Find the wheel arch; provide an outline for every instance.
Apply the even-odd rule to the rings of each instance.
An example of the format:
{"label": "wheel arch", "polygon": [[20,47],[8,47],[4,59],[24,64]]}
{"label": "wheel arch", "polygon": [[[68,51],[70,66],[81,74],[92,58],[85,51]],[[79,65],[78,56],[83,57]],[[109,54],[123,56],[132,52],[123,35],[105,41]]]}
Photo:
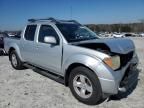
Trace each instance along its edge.
{"label": "wheel arch", "polygon": [[15,45],[12,45],[9,49],[8,53],[9,55],[9,61],[10,59],[10,54],[14,49],[18,55],[18,56],[22,62],[24,60],[22,59],[19,47]]}
{"label": "wheel arch", "polygon": [[64,79],[65,83],[65,86],[69,86],[69,79],[71,71],[75,68],[81,66],[86,68],[90,70],[97,76],[97,74],[89,67],[84,64],[80,63],[74,63],[72,64],[68,67],[68,68],[65,73]]}
{"label": "wheel arch", "polygon": [[96,72],[96,66],[98,66],[100,62],[100,60],[96,58],[92,57],[88,55],[81,54],[77,54],[75,55],[74,55],[65,60],[63,64],[62,70],[64,74],[65,84],[67,87],[68,85],[68,81],[71,70],[79,66],[83,66],[89,69],[93,72],[99,77],[99,74],[100,73]]}

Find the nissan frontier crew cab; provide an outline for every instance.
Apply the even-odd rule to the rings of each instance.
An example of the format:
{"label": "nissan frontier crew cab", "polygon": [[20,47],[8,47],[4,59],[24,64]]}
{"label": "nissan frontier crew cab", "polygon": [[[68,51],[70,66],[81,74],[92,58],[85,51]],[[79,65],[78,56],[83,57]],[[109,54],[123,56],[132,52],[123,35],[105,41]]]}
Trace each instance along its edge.
{"label": "nissan frontier crew cab", "polygon": [[[126,38],[108,38],[110,39],[99,38],[96,34],[86,27],[74,20],[59,20],[52,18],[46,19],[29,19],[27,25],[24,29],[22,33],[20,38],[5,38],[5,50],[9,55],[9,59],[11,63],[12,67],[19,70],[25,67],[32,68],[33,70],[38,72],[69,87],[72,93],[76,99],[83,103],[91,105],[96,104],[102,99],[109,96],[114,95],[119,93],[117,92],[126,92],[136,80],[135,75],[135,71],[131,72],[129,71],[135,70],[137,66],[138,62],[138,58],[135,49],[134,43],[130,39]],[[127,77],[132,75],[134,77]]]}

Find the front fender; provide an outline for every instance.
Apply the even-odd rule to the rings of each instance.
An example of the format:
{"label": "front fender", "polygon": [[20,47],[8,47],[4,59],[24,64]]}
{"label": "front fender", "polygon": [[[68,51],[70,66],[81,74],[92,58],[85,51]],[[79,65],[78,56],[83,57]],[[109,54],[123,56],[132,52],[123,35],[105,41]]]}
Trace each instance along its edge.
{"label": "front fender", "polygon": [[96,75],[100,78],[112,80],[114,80],[113,70],[107,66],[107,65],[103,63],[103,61],[98,58],[95,58],[87,55],[77,54],[78,55],[74,55],[70,57],[66,60],[65,61],[63,64],[62,68],[62,72],[63,72],[65,76],[67,70],[69,67],[71,65],[75,63],[78,63],[83,65],[89,68],[94,72],[95,72]]}
{"label": "front fender", "polygon": [[88,67],[95,72],[96,72],[97,75],[99,76],[99,72],[98,74],[95,69],[95,66],[98,66],[102,61],[100,59],[89,56],[87,55],[77,54],[75,55],[74,55],[70,57],[66,60],[64,61],[62,70],[64,73],[65,75],[67,68],[68,70],[69,66],[75,63],[77,63],[85,65],[87,67]]}
{"label": "front fender", "polygon": [[65,72],[64,75],[66,76],[67,69],[70,68],[68,67],[75,63],[79,63],[84,65],[85,66],[89,68],[98,76],[102,89],[103,92],[106,93],[116,94],[118,90],[117,87],[118,89],[118,85],[115,80],[116,76],[121,76],[121,72],[115,72],[105,64],[100,59],[92,57],[87,55],[83,55],[79,54],[80,55],[74,55],[70,57],[64,62],[63,67],[63,72]]}

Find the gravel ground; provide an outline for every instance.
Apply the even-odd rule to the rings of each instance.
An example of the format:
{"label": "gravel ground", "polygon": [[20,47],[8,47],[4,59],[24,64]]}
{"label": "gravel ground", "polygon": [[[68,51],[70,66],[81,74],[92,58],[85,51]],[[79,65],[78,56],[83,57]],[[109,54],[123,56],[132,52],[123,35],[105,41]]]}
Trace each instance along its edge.
{"label": "gravel ground", "polygon": [[140,61],[138,68],[140,70],[139,75],[139,79],[138,83],[136,87],[131,93],[126,93],[129,94],[129,95],[122,98],[118,99],[113,98],[108,101],[108,99],[101,103],[101,104],[93,106],[88,106],[77,101],[72,95],[69,89],[69,88],[66,87],[35,72],[29,69],[25,70],[18,71],[13,69],[11,66],[7,56],[0,56],[0,108],[91,108],[140,108],[144,108],[144,67],[143,69],[144,61],[144,46],[143,41],[144,43],[144,38],[132,38],[132,39],[135,43],[137,51]]}

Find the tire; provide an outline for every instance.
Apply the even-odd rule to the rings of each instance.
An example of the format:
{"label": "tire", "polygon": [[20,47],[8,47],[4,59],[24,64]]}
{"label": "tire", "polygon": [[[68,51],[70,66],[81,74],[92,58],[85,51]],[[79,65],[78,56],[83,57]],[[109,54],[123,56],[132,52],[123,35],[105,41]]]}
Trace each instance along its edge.
{"label": "tire", "polygon": [[24,68],[23,65],[23,64],[17,54],[15,50],[14,50],[10,52],[9,56],[12,67],[17,70],[22,70]]}
{"label": "tire", "polygon": [[[70,75],[69,82],[69,86],[71,91],[75,98],[79,100],[81,102],[88,105],[94,105],[99,104],[99,103],[102,99],[102,91],[100,83],[98,78],[96,74],[94,73],[89,69],[85,67],[79,66],[81,67],[77,67],[72,70]],[[83,83],[84,82],[86,83]]]}
{"label": "tire", "polygon": [[3,53],[0,49],[0,56],[4,55],[3,54]]}

